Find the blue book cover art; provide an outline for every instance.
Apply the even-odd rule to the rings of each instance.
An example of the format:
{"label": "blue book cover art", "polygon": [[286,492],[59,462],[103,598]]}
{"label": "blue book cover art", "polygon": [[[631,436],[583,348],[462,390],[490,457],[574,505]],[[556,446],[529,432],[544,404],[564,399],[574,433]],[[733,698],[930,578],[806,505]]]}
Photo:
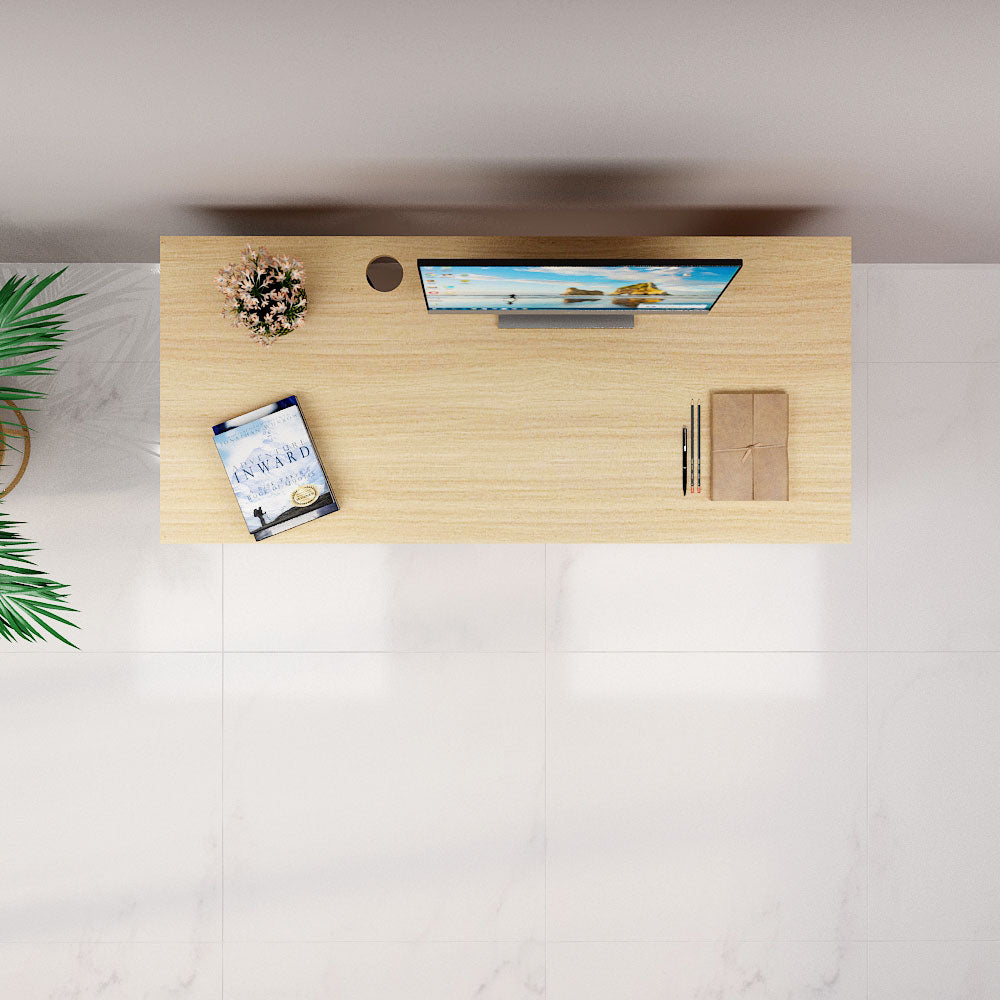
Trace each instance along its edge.
{"label": "blue book cover art", "polygon": [[215,443],[249,531],[259,541],[282,531],[338,510],[338,506],[295,397],[291,396],[212,427]]}

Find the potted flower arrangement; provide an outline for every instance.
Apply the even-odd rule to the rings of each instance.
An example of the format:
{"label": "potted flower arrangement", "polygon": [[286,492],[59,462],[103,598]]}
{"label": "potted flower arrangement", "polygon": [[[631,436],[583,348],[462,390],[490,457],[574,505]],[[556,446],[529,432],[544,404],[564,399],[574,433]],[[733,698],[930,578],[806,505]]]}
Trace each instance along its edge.
{"label": "potted flower arrangement", "polygon": [[265,345],[301,326],[305,320],[307,297],[303,285],[304,269],[300,261],[286,256],[274,257],[263,247],[254,250],[249,244],[238,262],[220,270],[216,280],[226,302],[223,315],[231,318],[233,325],[246,327],[252,341]]}

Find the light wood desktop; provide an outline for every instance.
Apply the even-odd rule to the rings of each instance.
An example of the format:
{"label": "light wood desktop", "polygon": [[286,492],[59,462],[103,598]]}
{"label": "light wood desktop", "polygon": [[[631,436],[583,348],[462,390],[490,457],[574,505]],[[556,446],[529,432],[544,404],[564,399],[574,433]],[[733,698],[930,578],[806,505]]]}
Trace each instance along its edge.
{"label": "light wood desktop", "polygon": [[[161,246],[161,539],[166,542],[252,542],[213,443],[212,425],[290,394],[297,394],[342,510],[262,542],[848,542],[851,518],[851,248],[849,238],[163,237]],[[415,264],[419,258],[743,258],[743,268],[710,314],[637,315],[634,330],[499,330],[495,314],[428,314]],[[753,389],[789,392],[789,502],[710,502],[710,393]],[[304,261],[309,307],[305,326],[265,349],[225,320],[215,278],[218,268],[236,260],[247,242]],[[684,497],[681,491],[681,432],[692,398],[702,400],[702,493]],[[380,254],[398,258],[405,271],[395,292],[378,293],[365,280],[366,265]]]}

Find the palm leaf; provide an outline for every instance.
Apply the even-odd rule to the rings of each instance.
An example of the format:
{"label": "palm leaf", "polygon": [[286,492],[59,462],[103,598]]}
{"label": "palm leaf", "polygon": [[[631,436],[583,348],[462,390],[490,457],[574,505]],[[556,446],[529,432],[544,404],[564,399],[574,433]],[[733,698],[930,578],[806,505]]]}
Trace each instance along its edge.
{"label": "palm leaf", "polygon": [[[60,632],[58,626],[78,628],[64,615],[77,612],[67,604],[66,585],[51,580],[43,571],[36,568],[32,556],[38,549],[14,529],[18,522],[8,519],[0,501],[0,638],[12,641],[18,639],[32,642],[53,637],[72,647],[78,648]],[[59,306],[79,297],[84,293],[71,294],[48,302],[33,304],[40,294],[64,273],[64,268],[43,278],[14,275],[0,287],[0,379],[32,377],[50,374],[55,370],[48,367],[53,352],[61,347],[65,332],[64,315],[56,311]],[[44,398],[44,391],[0,384],[0,414],[15,406],[15,402]],[[12,439],[21,433],[7,435],[7,445],[15,450]],[[0,420],[0,432],[12,422]],[[48,354],[43,358],[28,357],[41,353]]]}
{"label": "palm leaf", "polygon": [[38,549],[14,530],[20,522],[11,521],[0,503],[0,637],[11,640],[19,638],[28,641],[36,641],[51,636],[74,648],[78,648],[55,628],[52,622],[75,628],[79,626],[62,616],[77,611],[68,605],[65,585],[53,581],[40,570],[36,568],[32,556]]}
{"label": "palm leaf", "polygon": [[[65,272],[65,268],[43,278],[12,276],[0,289],[0,378],[34,376],[51,372],[43,366],[50,358],[13,363],[3,360],[58,349],[66,332],[63,314],[56,311],[60,305],[80,297],[83,293],[67,295],[45,303],[31,305],[39,295]],[[9,391],[0,387],[0,394]]]}
{"label": "palm leaf", "polygon": [[4,365],[0,367],[5,377],[12,377],[16,376],[25,377],[51,373],[55,370],[44,366],[53,359],[46,358],[38,361],[31,361]]}
{"label": "palm leaf", "polygon": [[[28,389],[12,386],[1,386],[0,393],[8,400],[12,400],[16,399],[29,400],[42,399],[46,397],[47,393],[41,390]],[[17,403],[15,407],[23,412],[36,411],[36,408]],[[4,401],[0,399],[0,405],[3,405]]]}

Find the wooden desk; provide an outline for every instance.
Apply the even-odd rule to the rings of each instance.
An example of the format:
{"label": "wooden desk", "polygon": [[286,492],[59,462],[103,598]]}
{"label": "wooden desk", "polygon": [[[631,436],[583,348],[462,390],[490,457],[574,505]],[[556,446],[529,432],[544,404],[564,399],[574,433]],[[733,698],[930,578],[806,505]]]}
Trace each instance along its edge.
{"label": "wooden desk", "polygon": [[[851,247],[849,238],[165,237],[161,240],[161,539],[167,542],[251,542],[216,451],[210,428],[222,420],[293,393],[300,399],[342,511],[281,534],[265,544],[308,542],[845,542],[850,540],[851,448]],[[494,314],[428,315],[415,265],[418,257],[743,257],[743,269],[709,315],[636,316],[635,330],[498,330]],[[710,438],[707,406],[711,391],[784,388],[790,396],[789,503],[721,503],[708,500]],[[215,272],[236,259],[247,241],[303,260],[310,306],[305,326],[267,349],[252,343],[223,317]],[[692,397],[703,399],[702,495],[684,498],[680,486],[680,432]],[[364,278],[368,261],[382,254],[396,256],[404,266],[404,282],[391,294],[374,291]]]}

